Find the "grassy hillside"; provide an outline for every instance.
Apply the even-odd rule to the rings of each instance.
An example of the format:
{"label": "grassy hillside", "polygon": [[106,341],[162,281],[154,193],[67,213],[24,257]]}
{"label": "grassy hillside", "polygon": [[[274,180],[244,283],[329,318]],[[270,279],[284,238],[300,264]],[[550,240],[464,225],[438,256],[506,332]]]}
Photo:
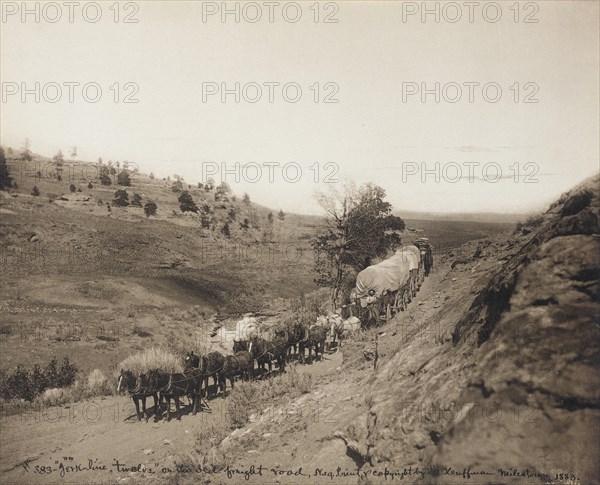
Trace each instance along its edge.
{"label": "grassy hillside", "polygon": [[[1,333],[0,338],[1,367],[47,362],[52,356],[68,355],[84,369],[109,368],[132,352],[149,346],[206,339],[217,315],[290,309],[292,300],[316,290],[313,271],[314,259],[308,242],[323,221],[320,217],[289,214],[280,220],[277,209],[269,209],[230,194],[227,200],[215,200],[215,190],[181,182],[200,209],[208,207],[210,227],[202,227],[198,213],[181,212],[172,180],[152,179],[148,174],[131,173],[131,187],[116,186],[117,176],[112,174],[112,186],[99,184],[97,165],[78,161],[65,161],[61,180],[56,179],[56,165],[48,158],[34,155],[32,161],[26,162],[7,152],[7,161],[17,188],[0,192],[0,234],[2,298],[0,302]],[[406,243],[424,235],[430,237],[438,248],[450,247],[470,239],[485,237],[507,227],[472,222],[424,221],[407,220]],[[109,207],[117,189],[126,189],[130,202],[135,194],[140,194],[143,204],[152,199],[158,206],[156,216],[146,217],[142,207]],[[221,232],[225,222],[230,226],[229,238]],[[34,186],[40,191],[38,196],[30,195]],[[247,228],[241,226],[247,218]]]}

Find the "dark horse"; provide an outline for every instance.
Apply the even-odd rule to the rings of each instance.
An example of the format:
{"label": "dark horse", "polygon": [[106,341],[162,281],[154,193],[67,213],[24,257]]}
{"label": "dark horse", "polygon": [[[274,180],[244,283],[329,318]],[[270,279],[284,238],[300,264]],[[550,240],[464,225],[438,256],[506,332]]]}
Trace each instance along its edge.
{"label": "dark horse", "polygon": [[236,376],[240,376],[247,381],[254,368],[254,361],[251,354],[247,351],[241,351],[237,352],[233,355],[227,355],[225,359],[225,365],[223,370],[220,375],[220,384],[223,398],[225,397],[226,392],[227,378],[230,381],[232,389],[234,388],[234,379]]}
{"label": "dark horse", "polygon": [[[186,370],[193,369],[197,369],[198,373],[201,377],[198,392],[203,392],[201,387],[204,387],[205,398],[209,398],[208,385],[209,377],[212,377],[215,388],[215,392],[218,392],[220,380],[220,375],[225,365],[225,358],[221,353],[214,351],[205,356],[198,356],[191,352],[187,352],[184,365]],[[205,386],[201,386],[203,382]]]}
{"label": "dark horse", "polygon": [[275,331],[276,338],[282,338],[286,341],[288,354],[287,357],[288,361],[292,359],[292,355],[299,356],[298,346],[302,350],[302,344],[308,337],[308,328],[299,321],[284,323],[284,327]]}
{"label": "dark horse", "polygon": [[285,368],[287,348],[287,341],[281,338],[277,338],[271,342],[256,336],[251,338],[248,351],[257,362],[261,371],[265,372],[265,364],[268,364],[269,370],[269,374],[272,370],[272,361],[276,360],[279,366],[279,370],[283,372]]}
{"label": "dark horse", "polygon": [[146,413],[146,397],[152,396],[154,400],[154,410],[155,420],[157,419],[159,402],[158,393],[150,386],[148,378],[149,377],[144,374],[137,376],[131,371],[121,369],[120,376],[118,382],[117,392],[120,392],[121,388],[126,389],[130,394],[135,405],[138,421],[141,421],[139,403],[140,399],[142,403],[142,414],[145,418],[146,422],[148,422],[148,417]]}
{"label": "dark horse", "polygon": [[160,399],[166,398],[167,408],[167,421],[171,419],[170,411],[171,409],[171,398],[174,398],[178,417],[176,418],[181,420],[180,405],[179,398],[185,395],[189,396],[191,400],[192,411],[195,416],[199,399],[199,395],[198,391],[200,383],[201,376],[198,371],[194,369],[190,369],[180,373],[166,373],[159,370],[152,370],[148,372],[148,379],[150,387],[160,392]]}
{"label": "dark horse", "polygon": [[321,361],[323,356],[326,338],[327,338],[328,329],[324,327],[316,325],[314,325],[308,329],[308,335],[306,340],[302,342],[300,347],[301,349],[302,360],[304,361],[304,348],[308,349],[308,355],[309,361],[311,358],[311,354],[313,347],[315,352],[315,359],[319,357],[319,352],[321,355]]}

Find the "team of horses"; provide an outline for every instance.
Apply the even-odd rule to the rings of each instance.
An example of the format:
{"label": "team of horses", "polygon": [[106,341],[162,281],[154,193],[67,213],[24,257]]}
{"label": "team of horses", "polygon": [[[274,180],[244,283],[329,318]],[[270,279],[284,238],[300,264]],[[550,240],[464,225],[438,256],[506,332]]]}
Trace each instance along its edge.
{"label": "team of horses", "polygon": [[[341,341],[372,321],[381,322],[381,312],[385,309],[385,320],[389,320],[398,310],[402,311],[415,295],[434,264],[430,245],[427,238],[421,238],[411,245],[400,248],[393,258],[400,261],[399,272],[404,278],[396,291],[385,291],[382,296],[367,304],[358,304],[360,318],[353,316],[343,321],[340,314],[318,317],[317,323],[309,326],[297,321],[287,323],[275,329],[269,341],[254,333],[248,340],[234,340],[233,354],[225,356],[216,350],[200,357],[189,351],[184,358],[184,370],[180,373],[170,373],[155,369],[138,375],[122,369],[118,384],[118,392],[122,388],[129,392],[135,404],[138,421],[145,417],[147,422],[146,399],[151,396],[154,401],[154,416],[157,421],[162,404],[166,402],[167,421],[171,419],[171,400],[175,401],[178,419],[181,417],[180,400],[184,395],[189,397],[193,415],[201,406],[202,400],[210,397],[209,378],[213,379],[214,394],[222,393],[222,397],[226,396],[227,380],[233,390],[236,377],[245,380],[272,373],[274,363],[280,372],[285,372],[286,363],[293,358],[305,363],[307,349],[310,362],[323,357],[328,336],[334,344],[338,339],[338,350]],[[362,274],[373,270],[373,266],[358,274],[357,283]],[[141,401],[142,413],[139,407]]]}
{"label": "team of horses", "polygon": [[247,340],[234,340],[232,355],[225,355],[215,350],[202,357],[188,351],[184,358],[183,372],[170,373],[157,369],[137,374],[129,370],[121,370],[116,391],[127,390],[134,401],[138,420],[148,421],[146,399],[152,397],[154,401],[154,420],[158,421],[163,403],[166,403],[166,419],[171,420],[171,400],[175,402],[178,420],[181,416],[180,400],[186,395],[190,400],[191,412],[195,415],[202,405],[202,400],[211,398],[209,379],[213,379],[213,391],[212,395],[216,396],[220,389],[223,399],[227,393],[227,380],[233,389],[236,378],[247,380],[272,374],[274,363],[280,372],[285,372],[286,363],[293,359],[306,362],[306,350],[308,350],[308,360],[322,359],[325,349],[325,343],[330,330],[325,327],[317,325],[307,327],[297,322],[278,328],[270,341],[255,334]]}

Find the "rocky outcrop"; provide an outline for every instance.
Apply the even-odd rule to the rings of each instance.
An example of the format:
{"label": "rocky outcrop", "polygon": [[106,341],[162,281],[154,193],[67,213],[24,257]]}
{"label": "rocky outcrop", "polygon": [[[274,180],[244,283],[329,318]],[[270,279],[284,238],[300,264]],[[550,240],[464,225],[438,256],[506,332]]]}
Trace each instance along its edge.
{"label": "rocky outcrop", "polygon": [[[523,243],[509,242],[506,247],[517,247],[518,251],[509,257],[498,252],[494,258],[488,258],[488,276],[473,283],[473,301],[448,299],[442,313],[430,321],[439,328],[452,328],[452,343],[436,348],[409,341],[379,372],[372,387],[367,441],[370,462],[365,467],[379,467],[383,464],[400,469],[419,466],[421,470],[429,470],[429,475],[414,476],[412,480],[427,483],[457,483],[456,473],[480,471],[485,474],[470,479],[475,483],[567,483],[565,479],[578,479],[580,483],[600,483],[598,444],[600,440],[600,389],[599,385],[600,353],[600,197],[598,191],[600,179],[597,175],[561,197],[545,214],[543,222],[529,234],[514,235]],[[450,271],[466,271],[461,264]],[[417,373],[411,376],[408,367],[417,368]]]}

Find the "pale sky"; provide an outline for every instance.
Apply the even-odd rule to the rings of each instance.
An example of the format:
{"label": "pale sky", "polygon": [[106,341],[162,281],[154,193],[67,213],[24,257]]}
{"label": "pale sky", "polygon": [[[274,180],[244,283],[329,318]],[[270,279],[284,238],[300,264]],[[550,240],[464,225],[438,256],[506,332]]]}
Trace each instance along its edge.
{"label": "pale sky", "polygon": [[[136,162],[143,172],[164,176],[179,173],[190,183],[202,180],[202,164],[214,162],[235,171],[235,163],[297,163],[303,170],[296,183],[286,182],[280,168],[275,167],[273,184],[266,166],[258,182],[236,181],[219,170],[214,179],[226,179],[237,193],[248,191],[255,202],[289,212],[321,213],[312,194],[327,187],[323,177],[337,166],[335,179],[377,183],[385,188],[395,209],[449,212],[522,212],[539,208],[599,169],[599,3],[595,1],[557,1],[521,2],[516,23],[514,1],[500,1],[502,17],[497,22],[485,21],[481,7],[475,9],[470,23],[468,8],[460,1],[462,18],[455,23],[448,22],[456,13],[439,2],[440,22],[436,24],[433,13],[421,21],[421,12],[402,17],[423,2],[321,2],[316,23],[314,2],[297,2],[303,15],[295,24],[283,18],[282,6],[290,19],[296,14],[293,2],[279,2],[271,24],[266,2],[239,3],[240,23],[230,14],[223,23],[219,12],[203,20],[203,9],[221,9],[221,2],[122,2],[118,24],[110,2],[99,2],[103,17],[96,23],[86,21],[79,6],[70,23],[65,2],[56,2],[63,16],[52,24],[56,11],[40,2],[40,23],[30,13],[22,23],[20,2],[2,2],[1,63],[2,92],[1,143],[17,149],[28,136],[34,152],[48,156],[77,145],[80,159]],[[254,104],[229,94],[224,104],[218,94],[203,101],[203,83],[225,83],[232,90],[237,81],[248,97],[256,95],[252,83],[262,86],[262,98]],[[433,93],[422,102],[419,94],[402,99],[408,84],[434,89],[436,81],[447,98],[455,96],[454,82],[462,88],[462,97],[457,103],[435,102]],[[453,179],[459,166],[464,177],[455,183],[407,173],[426,166],[435,172],[435,163]],[[285,102],[280,88],[285,83],[297,83],[303,89],[298,103]],[[83,99],[81,85],[98,82],[103,92],[96,104]],[[480,87],[493,82],[503,89],[497,103],[485,102]],[[123,103],[125,83],[135,83],[140,90],[132,96],[139,103]],[[323,103],[327,83],[335,83],[337,103]],[[33,93],[21,99],[22,84],[33,90],[39,81],[41,100],[36,104]],[[57,96],[51,82],[62,85],[62,97],[54,104],[45,99]],[[79,82],[70,104],[66,82]],[[278,83],[270,104],[266,83]],[[478,83],[471,104],[466,83]],[[256,24],[245,20],[255,15],[257,5],[263,16]],[[473,168],[474,182],[468,181],[469,162],[481,163]],[[536,183],[524,183],[523,176],[535,172]],[[120,102],[113,100],[116,82],[120,83]],[[504,178],[493,184],[496,168],[500,167]],[[320,100],[314,102],[315,83],[320,83]],[[485,180],[481,171],[484,164],[492,164]],[[123,23],[128,12],[138,23]],[[320,167],[319,184],[314,181],[316,165]],[[285,175],[292,179],[297,175],[292,166]],[[519,102],[515,102],[515,83],[519,83]],[[337,23],[322,22],[328,13]],[[522,102],[528,94],[538,103]],[[489,8],[488,19],[497,14]]]}

